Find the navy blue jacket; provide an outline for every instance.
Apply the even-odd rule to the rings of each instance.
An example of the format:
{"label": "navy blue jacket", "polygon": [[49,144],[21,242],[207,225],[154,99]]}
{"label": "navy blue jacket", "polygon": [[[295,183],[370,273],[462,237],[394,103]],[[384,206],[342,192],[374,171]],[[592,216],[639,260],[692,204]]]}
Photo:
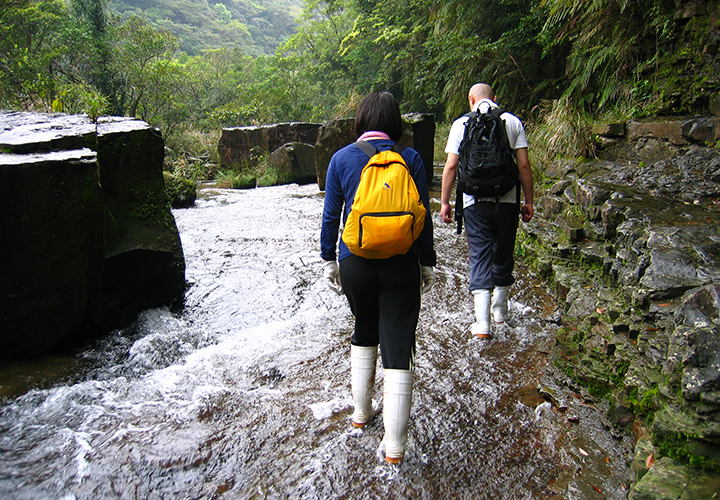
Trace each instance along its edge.
{"label": "navy blue jacket", "polygon": [[[340,238],[338,258],[336,252],[341,216],[343,225],[350,211],[363,168],[370,159],[354,142],[336,152],[331,159],[328,168],[325,189],[325,196],[321,234],[321,257],[327,261],[341,260],[350,255],[350,251]],[[429,208],[429,195],[423,162],[418,152],[411,148],[404,148],[402,155],[409,168],[427,212],[423,231],[409,251],[418,256],[421,266],[436,266],[436,256],[434,248],[432,219]],[[368,140],[377,149],[381,151],[389,149],[394,144],[392,140]]]}

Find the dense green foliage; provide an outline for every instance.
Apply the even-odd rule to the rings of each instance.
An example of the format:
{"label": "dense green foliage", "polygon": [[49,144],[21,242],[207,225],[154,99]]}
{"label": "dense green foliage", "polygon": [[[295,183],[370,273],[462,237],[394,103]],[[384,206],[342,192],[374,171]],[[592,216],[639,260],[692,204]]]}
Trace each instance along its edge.
{"label": "dense green foliage", "polygon": [[[716,59],[718,31],[717,10],[689,22],[674,19],[674,0],[304,0],[300,12],[294,0],[0,0],[0,107],[20,109],[50,109],[88,113],[94,117],[104,113],[137,116],[161,128],[170,140],[190,130],[213,131],[221,127],[294,120],[319,121],[352,114],[359,97],[373,89],[390,89],[400,100],[403,111],[433,112],[441,122],[465,112],[467,88],[478,80],[493,84],[503,106],[530,120],[557,110],[569,118],[570,127],[588,113],[628,117],[660,112],[680,114],[707,110],[707,93],[720,92]],[[267,53],[279,43],[276,53]]]}
{"label": "dense green foliage", "polygon": [[277,47],[294,32],[294,20],[301,12],[302,0],[265,0],[261,2],[245,0],[109,0],[110,8],[124,17],[135,15],[147,18],[153,27],[170,31],[177,37],[180,50],[191,55],[199,55],[206,49],[229,48],[239,48],[243,53],[254,56],[274,54]]}

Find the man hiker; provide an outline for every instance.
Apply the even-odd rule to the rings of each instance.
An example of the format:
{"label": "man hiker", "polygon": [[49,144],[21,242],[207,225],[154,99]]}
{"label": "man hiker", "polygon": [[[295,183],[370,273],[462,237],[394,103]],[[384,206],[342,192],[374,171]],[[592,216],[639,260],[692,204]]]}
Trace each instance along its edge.
{"label": "man hiker", "polygon": [[[493,89],[488,84],[478,83],[471,87],[468,97],[471,113],[458,118],[452,125],[445,150],[447,158],[442,177],[441,218],[444,223],[453,222],[450,198],[457,175],[464,192],[458,192],[459,200],[456,210],[461,211],[464,217],[469,250],[470,280],[469,289],[474,297],[476,322],[472,324],[471,333],[480,338],[489,338],[491,328],[491,313],[496,324],[505,322],[508,316],[508,291],[514,281],[513,270],[514,265],[513,254],[519,213],[525,223],[529,222],[533,215],[533,184],[532,173],[528,157],[528,144],[524,128],[519,118],[505,111],[498,117],[503,121],[509,155],[512,159],[507,168],[516,169],[514,184],[507,191],[499,192],[497,182],[494,193],[489,194],[478,188],[474,191],[469,187],[478,174],[477,155],[466,151],[474,146],[470,138],[462,144],[466,134],[466,125],[472,117],[481,118],[498,107]],[[522,189],[523,202],[520,208],[520,189]]]}

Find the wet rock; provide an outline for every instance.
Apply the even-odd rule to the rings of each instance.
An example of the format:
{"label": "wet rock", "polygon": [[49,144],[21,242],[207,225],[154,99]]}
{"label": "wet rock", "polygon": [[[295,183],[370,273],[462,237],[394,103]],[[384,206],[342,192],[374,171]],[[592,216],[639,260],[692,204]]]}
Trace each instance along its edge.
{"label": "wet rock", "polygon": [[97,127],[98,157],[105,208],[103,291],[103,306],[97,320],[101,328],[109,328],[129,323],[141,310],[169,303],[183,294],[185,285],[185,265],[178,231],[166,197],[162,172],[164,153],[164,141],[157,130],[141,120],[111,117],[100,120]]}
{"label": "wet rock", "polygon": [[12,153],[33,153],[47,151],[65,151],[86,148],[97,150],[96,137],[96,126],[87,116],[81,115],[48,114],[6,111],[0,111],[0,150]]}
{"label": "wet rock", "polygon": [[678,297],[688,290],[705,284],[698,274],[698,267],[695,254],[690,248],[658,247],[650,250],[648,265],[642,271],[642,276],[638,282],[641,286],[651,291],[651,298],[660,299]]}
{"label": "wet rock", "polygon": [[688,120],[682,123],[681,128],[684,137],[691,142],[713,142],[719,138],[720,126],[720,119],[708,117],[701,117]]}
{"label": "wet rock", "polygon": [[566,201],[564,198],[556,196],[545,196],[542,200],[543,207],[545,215],[550,218],[554,218],[564,212],[566,208]]}
{"label": "wet rock", "polygon": [[[626,137],[619,137],[602,161],[556,161],[544,172],[555,181],[537,204],[545,210],[528,226],[535,245],[532,255],[540,273],[550,274],[563,309],[564,324],[575,325],[568,335],[559,339],[555,361],[579,385],[591,391],[609,392],[614,403],[608,411],[612,420],[632,424],[634,432],[642,429],[646,418],[654,417],[648,436],[656,445],[657,461],[635,485],[631,498],[696,498],[672,495],[707,480],[712,475],[690,468],[689,464],[720,472],[720,318],[720,201],[720,150],[689,143],[681,137],[681,121],[688,136],[698,141],[703,119],[676,119],[663,122],[628,124]],[[582,235],[566,230],[568,214],[574,214],[576,223],[582,223]],[[678,459],[666,468],[659,460]]]}
{"label": "wet rock", "polygon": [[689,401],[697,401],[703,393],[720,389],[720,340],[718,340],[720,330],[713,328],[698,328],[685,331],[687,341],[687,350],[683,359],[682,396]]}
{"label": "wet rock", "polygon": [[575,191],[577,198],[577,202],[583,214],[590,220],[597,220],[601,218],[602,208],[603,203],[609,199],[613,191],[602,184],[589,182],[583,179],[578,179],[575,183]]}
{"label": "wet rock", "polygon": [[[0,154],[0,213],[0,231],[11,236],[0,248],[0,258],[7,270],[0,280],[0,330],[4,347],[2,356],[15,356],[48,350],[54,346],[70,343],[116,325],[132,320],[140,310],[165,304],[184,293],[184,261],[178,233],[165,193],[162,172],[164,141],[157,131],[141,120],[108,117],[95,124],[85,116],[4,112],[0,116],[0,140],[3,150],[16,153]],[[89,144],[94,150],[81,147]]]}
{"label": "wet rock", "polygon": [[435,123],[433,115],[428,113],[409,113],[402,115],[404,123],[404,131],[403,136],[399,142],[400,146],[413,148],[420,154],[425,168],[426,177],[429,182],[433,177],[433,161],[434,151]]}
{"label": "wet rock", "polygon": [[675,323],[695,327],[708,327],[712,325],[720,325],[720,285],[714,284],[690,291],[683,299],[682,307],[675,313]]}
{"label": "wet rock", "polygon": [[354,141],[356,138],[354,131],[354,118],[341,119],[329,121],[323,124],[319,130],[317,142],[315,146],[318,185],[320,190],[324,190],[328,164],[333,154],[346,145]]}
{"label": "wet rock", "polygon": [[0,280],[0,340],[3,346],[3,357],[9,357],[43,351],[71,335],[76,338],[85,326],[87,309],[93,306],[100,295],[100,280],[103,262],[103,195],[100,185],[96,153],[88,149],[75,149],[67,151],[26,154],[0,154],[0,230],[3,235],[0,247],[0,260],[3,264]]}
{"label": "wet rock", "polygon": [[227,128],[223,129],[218,146],[221,166],[225,168],[240,169],[257,164],[260,158],[273,152],[285,144],[299,142],[315,146],[321,124],[302,122],[290,122],[270,125]]}
{"label": "wet rock", "polygon": [[276,170],[278,174],[278,182],[282,184],[290,183],[307,184],[317,182],[317,172],[315,160],[315,148],[308,144],[295,142],[286,144],[280,147],[273,152],[270,157],[270,162]]}
{"label": "wet rock", "polygon": [[653,465],[635,486],[629,496],[629,500],[656,500],[660,499],[673,500],[680,500],[682,497],[690,478],[687,470],[680,465],[676,464],[669,458],[661,458],[660,460],[656,460]]}
{"label": "wet rock", "polygon": [[570,242],[578,242],[584,238],[584,226],[582,221],[570,216],[560,216],[555,220],[560,230],[564,232]]}

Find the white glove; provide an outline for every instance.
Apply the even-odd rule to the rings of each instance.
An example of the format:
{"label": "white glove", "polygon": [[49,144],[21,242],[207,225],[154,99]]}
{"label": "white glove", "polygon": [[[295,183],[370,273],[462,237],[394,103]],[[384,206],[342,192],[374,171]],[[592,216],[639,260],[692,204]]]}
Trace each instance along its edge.
{"label": "white glove", "polygon": [[436,277],[433,268],[430,266],[421,266],[422,288],[422,294],[428,293],[436,282]]}
{"label": "white glove", "polygon": [[335,292],[339,295],[343,295],[344,293],[341,282],[339,274],[339,269],[338,265],[336,261],[324,261],[324,276],[328,281],[329,288]]}

